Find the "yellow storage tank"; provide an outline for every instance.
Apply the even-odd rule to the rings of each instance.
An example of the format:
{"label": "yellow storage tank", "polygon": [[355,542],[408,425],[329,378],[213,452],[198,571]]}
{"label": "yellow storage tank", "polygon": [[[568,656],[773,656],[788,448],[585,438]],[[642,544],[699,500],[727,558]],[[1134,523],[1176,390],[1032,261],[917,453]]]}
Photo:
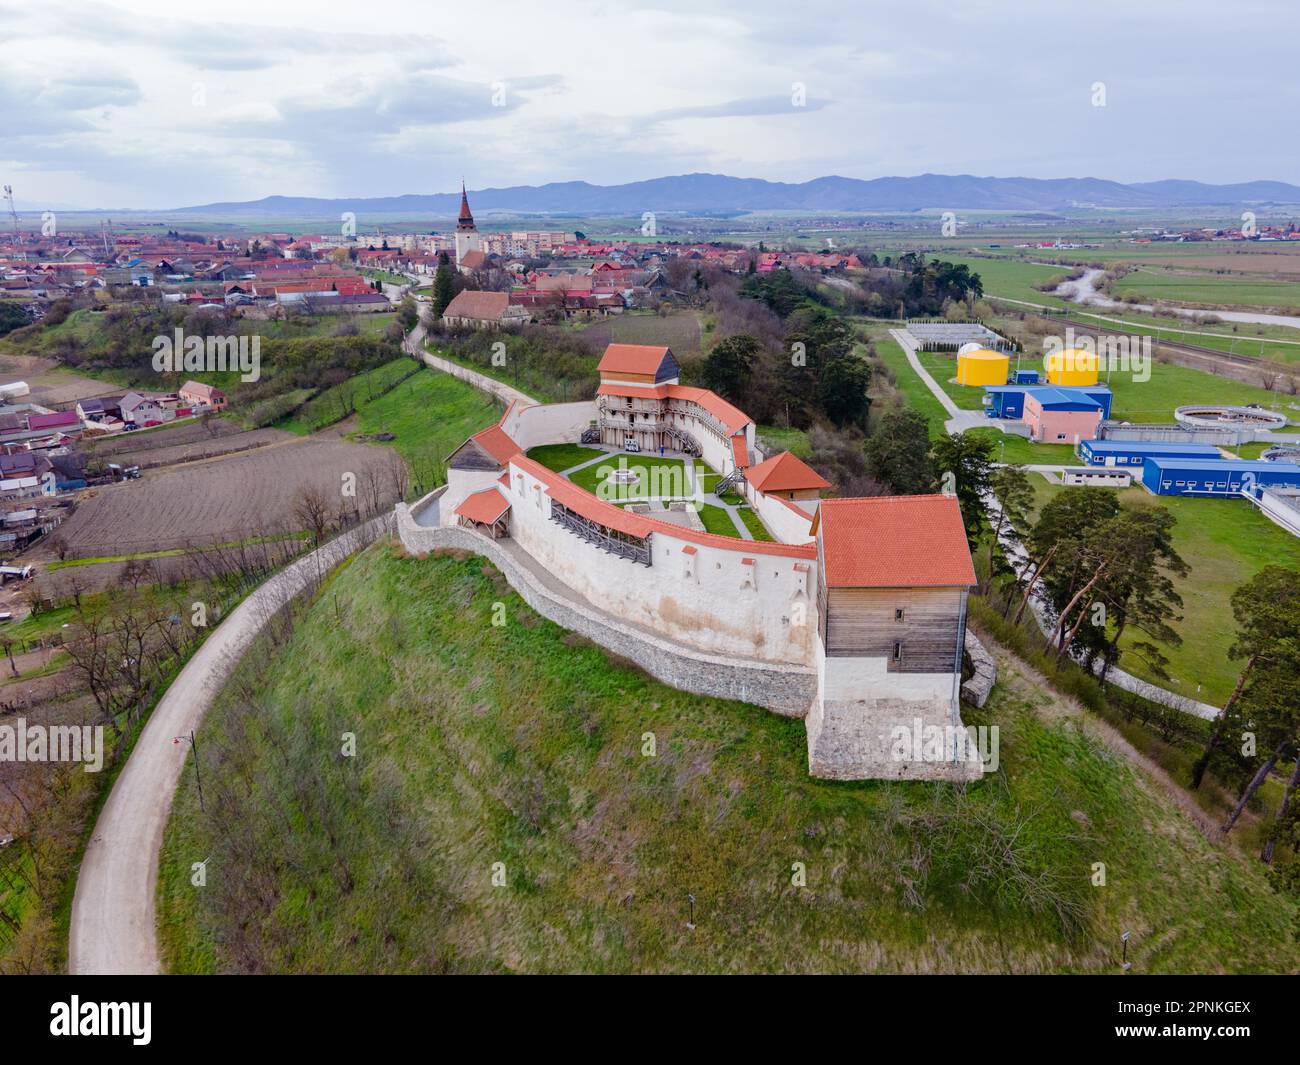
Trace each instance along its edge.
{"label": "yellow storage tank", "polygon": [[987,349],[977,349],[959,353],[956,379],[958,384],[969,386],[1002,385],[1007,383],[1010,359],[1008,355]]}
{"label": "yellow storage tank", "polygon": [[1097,384],[1099,380],[1099,362],[1096,354],[1082,349],[1066,349],[1050,354],[1046,360],[1047,383],[1055,385],[1074,386],[1088,386]]}

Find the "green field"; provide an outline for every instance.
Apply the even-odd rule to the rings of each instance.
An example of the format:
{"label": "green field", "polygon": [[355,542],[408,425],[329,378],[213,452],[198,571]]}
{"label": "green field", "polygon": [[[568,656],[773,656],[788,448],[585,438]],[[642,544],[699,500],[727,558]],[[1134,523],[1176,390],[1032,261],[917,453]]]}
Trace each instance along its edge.
{"label": "green field", "polygon": [[1300,308],[1300,284],[1280,280],[1248,278],[1239,275],[1223,276],[1175,273],[1143,266],[1116,281],[1112,291],[1117,298],[1132,296],[1148,301],[1158,300],[1229,307],[1284,308]]}
{"label": "green field", "polygon": [[[171,972],[1118,972],[1121,931],[1133,933],[1127,954],[1136,972],[1293,971],[1300,963],[1293,903],[1269,889],[1259,866],[1213,847],[1126,763],[1058,713],[1056,699],[1004,661],[992,700],[969,720],[1000,726],[1000,769],[970,788],[886,782],[836,783],[808,778],[804,724],[740,703],[692,696],[659,683],[536,615],[480,557],[411,557],[377,544],[332,578],[280,647],[259,643],[210,711],[199,742],[206,812],[199,809],[192,768],[186,766],[164,842],[159,885],[161,947]],[[191,864],[206,859],[206,887],[191,886]],[[1089,883],[1096,861],[1107,863],[1106,887]],[[355,756],[340,755],[344,733],[355,737]],[[806,887],[791,883],[796,862],[806,870]]]}
{"label": "green field", "polygon": [[358,403],[354,436],[394,433],[394,439],[386,444],[398,451],[407,462],[413,476],[413,491],[427,491],[441,483],[445,476],[445,463],[450,454],[472,434],[497,422],[503,412],[500,403],[491,396],[452,376],[423,367],[417,373],[378,398]]}
{"label": "green field", "polygon": [[[611,502],[616,501],[608,488],[602,488],[604,479],[599,473],[604,468],[607,477],[610,470],[624,467],[639,474],[637,482],[618,489],[617,502],[637,501],[663,496],[687,498],[690,494],[685,482],[685,460],[677,458],[642,457],[636,454],[610,454],[608,463],[599,463],[574,471],[570,479],[582,488]],[[694,460],[693,467],[705,492],[709,492],[721,477],[700,460]]]}
{"label": "green field", "polygon": [[878,324],[863,325],[863,332],[872,339],[879,360],[894,378],[892,390],[902,396],[906,403],[927,418],[931,439],[943,434],[948,414],[927,386],[913,370],[902,348],[889,334],[886,326]]}
{"label": "green field", "polygon": [[418,364],[407,358],[397,358],[388,363],[357,375],[320,393],[295,412],[293,416],[276,423],[276,427],[301,435],[306,435],[342,420],[362,406],[372,402],[407,378],[421,372]]}
{"label": "green field", "polygon": [[1044,305],[1063,307],[1068,305],[1066,301],[1039,289],[1038,285],[1054,285],[1066,279],[1071,271],[1070,267],[1055,267],[1017,260],[979,256],[950,255],[940,248],[933,251],[930,257],[965,265],[980,276],[985,293]]}
{"label": "green field", "polygon": [[[1186,578],[1174,578],[1175,588],[1183,600],[1183,620],[1172,625],[1184,639],[1180,646],[1163,648],[1170,661],[1170,682],[1154,676],[1135,655],[1125,655],[1120,664],[1125,670],[1187,696],[1220,706],[1228,698],[1238,677],[1240,663],[1229,660],[1228,649],[1234,640],[1235,622],[1228,606],[1232,592],[1269,563],[1300,568],[1300,541],[1267,519],[1246,500],[1181,498],[1151,495],[1138,485],[1118,492],[1125,505],[1166,508],[1178,519],[1173,534],[1175,548],[1191,568]],[[1040,506],[1063,488],[1034,475],[1031,479]],[[1134,642],[1126,637],[1121,646]]]}
{"label": "green field", "polygon": [[991,438],[994,443],[993,461],[1000,463],[1030,465],[1078,465],[1079,461],[1072,445],[1044,444],[1031,441],[1025,438],[1002,432],[999,428],[991,427],[967,430],[968,434]]}

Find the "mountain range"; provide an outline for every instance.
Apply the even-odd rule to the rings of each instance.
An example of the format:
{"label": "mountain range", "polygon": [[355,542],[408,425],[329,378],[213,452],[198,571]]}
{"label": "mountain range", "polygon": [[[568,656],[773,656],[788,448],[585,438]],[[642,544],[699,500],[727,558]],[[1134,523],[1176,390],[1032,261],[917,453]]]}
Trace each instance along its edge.
{"label": "mountain range", "polygon": [[[727,212],[762,211],[845,212],[941,210],[1045,211],[1085,208],[1148,209],[1256,204],[1300,204],[1300,186],[1270,180],[1216,186],[1183,179],[1127,184],[1096,178],[1042,179],[925,174],[911,177],[887,177],[865,180],[830,175],[798,184],[697,173],[607,186],[578,181],[470,190],[470,203],[475,212],[575,215],[640,214],[644,212]],[[271,217],[337,216],[340,212],[443,217],[457,214],[459,192],[370,198],[327,198],[271,196],[255,201],[214,203],[178,209],[174,212],[209,216],[260,215]]]}

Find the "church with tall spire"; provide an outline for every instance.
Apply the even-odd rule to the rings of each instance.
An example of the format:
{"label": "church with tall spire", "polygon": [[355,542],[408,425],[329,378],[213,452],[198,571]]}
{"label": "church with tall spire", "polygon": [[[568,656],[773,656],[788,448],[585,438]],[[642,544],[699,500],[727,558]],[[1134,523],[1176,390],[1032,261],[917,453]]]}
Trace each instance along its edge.
{"label": "church with tall spire", "polygon": [[472,251],[484,251],[483,238],[478,234],[468,201],[464,181],[462,181],[462,199],[454,239],[456,257],[458,266],[464,264],[465,256]]}

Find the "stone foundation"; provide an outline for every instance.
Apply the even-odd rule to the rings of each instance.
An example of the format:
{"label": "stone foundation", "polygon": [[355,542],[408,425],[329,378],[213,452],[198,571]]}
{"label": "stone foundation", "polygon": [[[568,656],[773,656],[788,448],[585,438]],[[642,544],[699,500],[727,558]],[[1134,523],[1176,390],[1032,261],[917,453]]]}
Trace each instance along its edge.
{"label": "stone foundation", "polygon": [[[983,769],[977,749],[965,741],[965,731],[945,700],[869,699],[819,702],[806,720],[810,774],[815,777],[842,780],[875,779],[947,781],[971,781],[980,779]],[[904,750],[900,750],[899,730],[905,730]]]}

